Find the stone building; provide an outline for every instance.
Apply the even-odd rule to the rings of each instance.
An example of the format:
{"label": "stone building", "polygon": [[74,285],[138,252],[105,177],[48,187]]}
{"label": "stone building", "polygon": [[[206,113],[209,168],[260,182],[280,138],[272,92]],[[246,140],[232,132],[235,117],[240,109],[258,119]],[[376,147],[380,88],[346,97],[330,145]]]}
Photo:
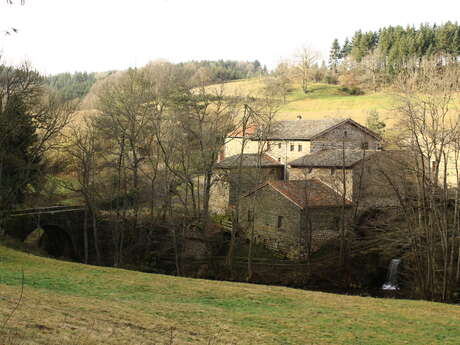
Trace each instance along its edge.
{"label": "stone building", "polygon": [[380,148],[380,144],[381,138],[375,133],[351,119],[337,119],[303,120],[300,115],[297,120],[288,120],[275,122],[268,133],[257,133],[257,129],[253,126],[247,129],[245,133],[240,130],[230,133],[227,139],[220,156],[221,160],[241,153],[241,147],[244,141],[244,154],[256,154],[261,151],[263,151],[281,163],[286,164],[293,160],[312,153],[325,149],[341,148],[352,149],[364,149],[375,150]]}
{"label": "stone building", "polygon": [[[238,198],[262,183],[271,180],[284,180],[285,166],[266,154],[243,154],[242,156],[237,154],[226,158],[220,161],[216,166],[217,170],[213,187],[211,191],[211,197],[210,204],[212,212],[221,213],[226,213],[227,210],[235,205]],[[242,170],[240,176],[239,169],[240,161]]]}
{"label": "stone building", "polygon": [[269,181],[261,185],[240,199],[240,211],[241,223],[246,236],[250,236],[251,230],[253,225],[255,242],[263,245],[290,258],[302,258],[309,245],[314,252],[326,241],[337,237],[342,213],[344,211],[347,219],[350,213],[352,204],[348,199],[343,200],[341,195],[320,181],[313,179],[306,181]]}
{"label": "stone building", "polygon": [[[301,259],[307,244],[316,250],[324,241],[337,236],[337,223],[345,209],[347,220],[349,214],[371,207],[393,207],[399,205],[400,198],[407,198],[411,184],[407,183],[408,175],[404,160],[405,153],[398,151],[382,151],[379,136],[365,127],[350,119],[303,120],[299,118],[293,121],[278,121],[270,132],[260,136],[255,126],[251,127],[244,133],[237,131],[230,134],[217,164],[218,176],[213,195],[220,199],[219,208],[223,213],[235,204],[239,197],[240,219],[246,236],[250,236],[249,230],[253,227],[256,241],[289,257]],[[241,163],[242,175],[238,174]],[[240,154],[244,143],[244,154]]]}
{"label": "stone building", "polygon": [[406,197],[410,192],[410,179],[408,154],[401,151],[362,150],[350,149],[334,149],[330,150],[323,150],[289,162],[289,180],[305,180],[316,178],[339,193],[344,193],[358,208],[379,207],[391,207],[400,205],[400,196]]}

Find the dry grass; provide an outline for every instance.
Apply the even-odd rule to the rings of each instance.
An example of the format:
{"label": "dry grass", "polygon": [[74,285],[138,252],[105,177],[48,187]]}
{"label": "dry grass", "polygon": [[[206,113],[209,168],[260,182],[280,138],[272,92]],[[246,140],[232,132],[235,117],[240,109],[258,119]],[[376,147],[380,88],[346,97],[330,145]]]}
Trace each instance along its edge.
{"label": "dry grass", "polygon": [[[306,94],[303,93],[299,85],[293,85],[287,97],[287,102],[281,108],[278,117],[279,120],[294,120],[298,114],[302,115],[304,119],[320,119],[326,117],[346,118],[350,117],[359,122],[365,124],[367,115],[370,110],[376,110],[380,113],[381,117],[391,122],[392,97],[389,92],[370,92],[364,95],[357,96],[348,94],[340,90],[340,86],[318,83],[313,83],[309,85],[310,92]],[[233,82],[224,83],[224,92],[229,95],[245,96],[250,95],[257,97],[261,95],[262,89],[264,85],[262,79],[256,78],[252,79],[240,80]],[[210,86],[210,90],[218,86]]]}
{"label": "dry grass", "polygon": [[19,308],[5,327],[0,329],[0,338],[5,344],[8,334],[18,344],[229,344],[421,344],[460,344],[460,307],[429,302],[355,297],[297,290],[281,287],[212,281],[148,274],[117,269],[94,267],[33,256],[0,246],[0,322],[7,317],[18,301],[21,284],[21,268],[25,271],[24,297]]}

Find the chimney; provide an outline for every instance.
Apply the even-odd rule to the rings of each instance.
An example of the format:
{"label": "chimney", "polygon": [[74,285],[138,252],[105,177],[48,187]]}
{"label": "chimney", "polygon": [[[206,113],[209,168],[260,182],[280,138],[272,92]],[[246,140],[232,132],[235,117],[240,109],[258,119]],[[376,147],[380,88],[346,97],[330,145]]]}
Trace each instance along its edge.
{"label": "chimney", "polygon": [[296,120],[301,120],[302,118],[303,117],[299,114],[299,116],[298,114],[296,118],[298,119]]}

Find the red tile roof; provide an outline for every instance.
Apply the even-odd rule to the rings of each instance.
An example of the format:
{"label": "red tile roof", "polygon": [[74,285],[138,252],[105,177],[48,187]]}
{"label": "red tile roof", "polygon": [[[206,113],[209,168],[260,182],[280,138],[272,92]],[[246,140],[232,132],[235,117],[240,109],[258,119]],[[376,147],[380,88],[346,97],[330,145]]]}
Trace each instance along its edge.
{"label": "red tile roof", "polygon": [[[254,191],[248,194],[249,195],[267,186],[271,187],[273,189],[302,209],[309,207],[334,207],[341,206],[343,201],[342,199],[342,195],[337,192],[319,180],[311,179],[313,180],[301,181],[281,181],[283,180],[270,181],[265,184],[260,186]],[[351,205],[351,201],[347,199],[345,202],[347,206]]]}
{"label": "red tile roof", "polygon": [[[228,137],[243,137],[243,130],[242,128],[238,128],[228,134]],[[254,124],[255,125],[251,125],[246,128],[246,135],[249,136],[253,135],[256,131],[257,130],[257,126]]]}

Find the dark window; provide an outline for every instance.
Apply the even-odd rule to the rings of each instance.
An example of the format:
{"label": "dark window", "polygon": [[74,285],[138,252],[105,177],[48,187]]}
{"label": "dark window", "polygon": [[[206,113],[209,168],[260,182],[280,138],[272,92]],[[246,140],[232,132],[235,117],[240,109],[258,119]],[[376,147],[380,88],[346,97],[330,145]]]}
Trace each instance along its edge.
{"label": "dark window", "polygon": [[279,156],[278,158],[278,162],[281,162],[281,158]]}
{"label": "dark window", "polygon": [[361,144],[361,148],[364,150],[368,149],[369,147],[369,146],[368,142],[362,142]]}
{"label": "dark window", "polygon": [[347,138],[347,131],[346,130],[343,132],[345,138],[346,136]]}
{"label": "dark window", "polygon": [[335,174],[335,168],[331,168],[330,170],[330,174],[333,175]]}
{"label": "dark window", "polygon": [[248,222],[251,222],[253,219],[251,210],[248,210]]}
{"label": "dark window", "polygon": [[280,143],[278,143],[278,148],[281,149],[282,144]]}
{"label": "dark window", "polygon": [[280,229],[282,228],[283,222],[283,216],[278,216],[277,221],[277,228]]}
{"label": "dark window", "polygon": [[290,147],[290,151],[294,151],[295,147],[295,146],[291,144]]}
{"label": "dark window", "polygon": [[298,151],[301,152],[302,150],[302,145],[298,145]]}

